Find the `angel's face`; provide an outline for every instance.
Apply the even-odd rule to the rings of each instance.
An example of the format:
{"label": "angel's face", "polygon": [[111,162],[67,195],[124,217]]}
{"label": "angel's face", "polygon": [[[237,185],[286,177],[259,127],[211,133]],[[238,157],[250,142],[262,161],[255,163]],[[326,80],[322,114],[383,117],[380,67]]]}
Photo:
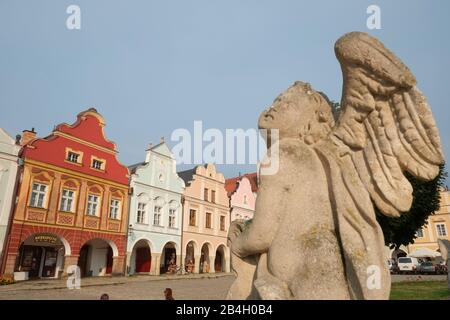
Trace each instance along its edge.
{"label": "angel's face", "polygon": [[278,129],[280,137],[286,137],[290,136],[298,138],[299,130],[308,126],[311,122],[315,120],[316,111],[321,102],[317,97],[318,93],[311,89],[310,85],[301,82],[297,82],[282,94],[275,99],[273,105],[263,111],[259,119],[259,128],[264,129]]}

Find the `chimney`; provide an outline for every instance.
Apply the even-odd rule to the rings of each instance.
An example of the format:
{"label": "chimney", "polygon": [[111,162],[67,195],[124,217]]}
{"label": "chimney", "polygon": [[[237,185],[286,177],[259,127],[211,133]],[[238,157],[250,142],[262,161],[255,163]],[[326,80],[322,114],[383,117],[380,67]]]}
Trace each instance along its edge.
{"label": "chimney", "polygon": [[36,138],[36,133],[34,128],[30,129],[32,130],[23,130],[22,138],[20,144],[22,146],[26,145],[32,140]]}

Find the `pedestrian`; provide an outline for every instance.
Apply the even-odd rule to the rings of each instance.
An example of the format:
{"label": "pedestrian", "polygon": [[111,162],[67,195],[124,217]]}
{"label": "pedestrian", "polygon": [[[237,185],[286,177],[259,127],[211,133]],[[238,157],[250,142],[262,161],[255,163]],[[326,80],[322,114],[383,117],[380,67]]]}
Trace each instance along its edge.
{"label": "pedestrian", "polygon": [[109,295],[105,293],[101,295],[100,300],[109,300]]}
{"label": "pedestrian", "polygon": [[165,300],[174,300],[172,293],[172,289],[171,288],[167,288],[164,290]]}

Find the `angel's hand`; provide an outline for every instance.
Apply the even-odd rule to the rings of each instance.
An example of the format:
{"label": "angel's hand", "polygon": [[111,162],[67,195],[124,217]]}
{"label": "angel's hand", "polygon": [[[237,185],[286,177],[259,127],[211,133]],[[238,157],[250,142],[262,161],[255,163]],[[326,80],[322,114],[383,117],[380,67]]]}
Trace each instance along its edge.
{"label": "angel's hand", "polygon": [[228,241],[231,243],[233,243],[238,236],[243,232],[245,225],[245,221],[243,220],[234,220],[230,225],[228,236]]}

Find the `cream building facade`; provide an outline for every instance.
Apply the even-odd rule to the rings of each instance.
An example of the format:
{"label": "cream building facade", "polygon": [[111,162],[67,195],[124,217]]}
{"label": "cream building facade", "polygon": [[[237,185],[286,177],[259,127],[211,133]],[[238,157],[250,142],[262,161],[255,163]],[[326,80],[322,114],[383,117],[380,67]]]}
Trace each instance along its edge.
{"label": "cream building facade", "polygon": [[183,264],[186,266],[192,265],[194,273],[230,272],[230,251],[227,245],[227,235],[230,223],[229,210],[229,200],[225,186],[225,179],[222,173],[217,172],[216,167],[212,164],[208,164],[204,166],[198,166],[190,170],[179,172],[179,176],[185,181],[186,186],[184,194],[183,213],[182,254]]}

